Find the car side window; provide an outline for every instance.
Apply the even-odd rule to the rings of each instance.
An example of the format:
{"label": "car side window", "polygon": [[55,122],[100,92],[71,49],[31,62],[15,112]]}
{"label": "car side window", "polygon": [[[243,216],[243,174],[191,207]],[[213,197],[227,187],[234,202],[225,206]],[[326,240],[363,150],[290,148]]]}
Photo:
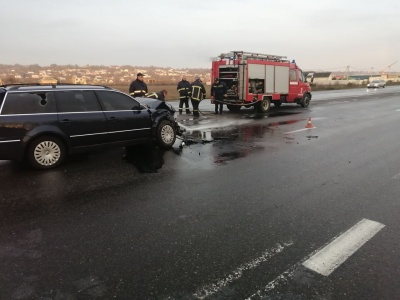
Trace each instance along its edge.
{"label": "car side window", "polygon": [[100,111],[102,110],[96,96],[93,91],[57,91],[56,94],[58,113],[69,112],[81,112]]}
{"label": "car side window", "polygon": [[131,110],[135,107],[139,108],[140,106],[139,102],[138,102],[132,98],[124,94],[116,92],[110,91],[95,91],[98,96],[103,106],[105,111]]}
{"label": "car side window", "polygon": [[5,98],[3,107],[2,111],[2,115],[17,114],[31,114],[52,113],[56,113],[56,106],[53,92],[38,92],[34,93],[24,92],[19,93],[9,93]]}

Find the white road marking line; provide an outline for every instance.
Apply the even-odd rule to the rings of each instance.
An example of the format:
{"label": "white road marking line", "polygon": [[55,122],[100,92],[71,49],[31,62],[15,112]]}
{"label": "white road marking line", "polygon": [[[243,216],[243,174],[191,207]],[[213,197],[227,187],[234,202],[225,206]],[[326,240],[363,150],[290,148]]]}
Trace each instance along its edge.
{"label": "white road marking line", "polygon": [[[304,266],[315,271],[307,265],[312,265],[313,268],[316,261],[311,261],[315,257],[319,258],[319,263],[322,263],[316,272],[320,274],[319,270],[325,267],[323,259],[321,259],[323,254],[321,251],[325,251],[327,248],[327,256],[326,267],[337,258],[339,258],[340,263],[336,262],[338,264],[332,268],[329,268],[330,272],[327,276],[365,243],[384,227],[385,225],[371,220],[363,219],[351,228],[341,235],[333,240],[333,242],[319,250],[302,264]],[[296,270],[299,266],[299,263],[297,263],[270,282],[265,286],[263,290],[259,290],[245,300],[250,300],[256,297],[260,299],[264,298],[268,296],[268,292],[285,283],[291,278]],[[330,262],[329,258],[334,258]],[[335,247],[339,247],[336,249],[332,249]]]}
{"label": "white road marking line", "polygon": [[297,266],[296,264],[289,269],[285,271],[280,275],[266,285],[263,290],[259,290],[255,293],[246,299],[246,300],[250,300],[257,296],[257,297],[262,299],[263,298],[267,296],[268,291],[270,291],[281,284],[282,283],[287,282],[288,280],[293,274]]}
{"label": "white road marking line", "polygon": [[265,262],[276,254],[280,253],[287,247],[293,245],[292,241],[287,242],[282,244],[284,245],[279,244],[274,248],[268,250],[263,253],[260,257],[253,260],[240,266],[226,277],[227,278],[217,280],[216,282],[205,286],[197,290],[193,295],[198,299],[204,299],[214,294],[230,283],[242,277],[244,271],[253,269],[260,265],[263,262]]}
{"label": "white road marking line", "polygon": [[394,111],[397,111],[395,112],[400,111],[400,109]]}
{"label": "white road marking line", "polygon": [[314,128],[305,128],[301,129],[288,132],[283,133],[285,134],[289,134],[303,131],[311,129],[316,129],[316,127],[312,127]]}
{"label": "white road marking line", "polygon": [[329,244],[317,252],[302,264],[304,266],[322,275],[327,276],[329,275],[340,265],[363,245],[382,229],[385,225],[371,220],[363,219],[344,233],[338,237]]}

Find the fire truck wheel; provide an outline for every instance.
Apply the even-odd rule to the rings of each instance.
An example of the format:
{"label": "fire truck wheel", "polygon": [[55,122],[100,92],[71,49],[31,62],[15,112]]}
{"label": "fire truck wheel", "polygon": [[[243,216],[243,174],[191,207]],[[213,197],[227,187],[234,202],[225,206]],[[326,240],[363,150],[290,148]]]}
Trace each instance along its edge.
{"label": "fire truck wheel", "polygon": [[261,101],[257,102],[256,106],[256,110],[261,113],[265,113],[269,111],[270,107],[270,100],[269,98],[265,98]]}
{"label": "fire truck wheel", "polygon": [[310,103],[311,98],[309,94],[305,94],[302,99],[300,103],[301,107],[304,108],[308,107]]}
{"label": "fire truck wheel", "polygon": [[232,111],[233,112],[238,112],[241,108],[241,106],[239,105],[227,105],[228,110]]}

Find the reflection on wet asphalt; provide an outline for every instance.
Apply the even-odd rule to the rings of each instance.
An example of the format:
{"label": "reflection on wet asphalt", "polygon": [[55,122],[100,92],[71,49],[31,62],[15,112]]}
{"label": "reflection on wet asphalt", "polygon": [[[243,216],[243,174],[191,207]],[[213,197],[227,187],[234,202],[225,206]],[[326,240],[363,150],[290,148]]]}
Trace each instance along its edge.
{"label": "reflection on wet asphalt", "polygon": [[[267,115],[263,114],[258,114],[251,110],[246,111],[235,114],[236,118],[230,116],[226,118],[219,116],[215,118],[211,118],[206,115],[196,119],[190,119],[182,120],[182,125],[188,127],[183,136],[184,141],[184,145],[180,155],[191,161],[191,164],[202,167],[211,168],[214,166],[225,164],[230,161],[245,157],[262,150],[276,150],[276,147],[269,145],[272,139],[265,139],[266,136],[274,136],[276,128],[281,125],[286,125],[295,124],[302,119],[296,119],[266,123],[254,122],[254,120],[294,115],[300,113],[291,111],[276,111]],[[293,138],[287,136],[283,136],[283,140],[287,143],[295,142]]]}
{"label": "reflection on wet asphalt", "polygon": [[136,145],[134,146],[126,147],[126,154],[123,158],[128,162],[132,164],[142,173],[157,173],[159,169],[163,167],[164,161],[163,157],[165,150],[159,148],[153,145]]}
{"label": "reflection on wet asphalt", "polygon": [[[295,144],[296,140],[291,135],[284,135],[280,127],[305,120],[300,118],[287,120],[265,116],[261,119],[257,119],[257,114],[250,112],[217,116],[208,116],[195,120],[191,118],[180,122],[187,127],[182,139],[178,138],[173,148],[167,150],[161,149],[154,145],[140,145],[129,147],[126,151],[121,148],[71,156],[65,165],[51,170],[43,171],[34,170],[19,163],[8,161],[0,161],[0,181],[4,183],[0,193],[0,222],[9,222],[17,217],[24,219],[45,213],[50,210],[56,211],[63,207],[74,207],[87,201],[88,195],[107,193],[112,193],[118,189],[147,181],[148,176],[163,176],[162,170],[170,171],[172,166],[179,164],[183,170],[194,169],[215,169],[236,160],[258,153],[273,153],[280,150],[282,144]],[[294,115],[286,111],[284,115]]]}

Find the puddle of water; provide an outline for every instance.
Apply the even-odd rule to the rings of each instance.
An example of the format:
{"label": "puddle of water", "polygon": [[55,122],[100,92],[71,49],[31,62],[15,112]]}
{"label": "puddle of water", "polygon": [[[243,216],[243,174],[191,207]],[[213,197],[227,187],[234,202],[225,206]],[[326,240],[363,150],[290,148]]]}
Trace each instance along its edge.
{"label": "puddle of water", "polygon": [[[205,168],[213,168],[213,166],[225,164],[230,161],[242,158],[262,150],[265,151],[276,151],[277,147],[276,144],[281,141],[285,144],[291,144],[295,143],[295,137],[284,135],[279,139],[276,128],[283,125],[289,125],[304,121],[303,119],[293,119],[291,120],[259,124],[249,123],[228,123],[221,121],[218,127],[210,127],[200,122],[198,127],[189,127],[183,136],[183,145],[180,149],[179,155],[187,159],[188,163]],[[281,116],[297,114],[297,112],[275,112],[273,116]],[[270,140],[267,135],[271,136]],[[263,118],[266,115],[262,114]]]}
{"label": "puddle of water", "polygon": [[292,112],[286,111],[275,111],[277,112],[272,112],[267,115],[270,117],[275,117],[286,116],[291,115],[298,114],[301,112],[296,112],[290,111]]}
{"label": "puddle of water", "polygon": [[229,152],[223,152],[221,153],[215,158],[214,163],[219,164],[224,164],[228,161],[234,160],[240,158],[247,156],[248,153],[244,152],[236,151],[233,151]]}

